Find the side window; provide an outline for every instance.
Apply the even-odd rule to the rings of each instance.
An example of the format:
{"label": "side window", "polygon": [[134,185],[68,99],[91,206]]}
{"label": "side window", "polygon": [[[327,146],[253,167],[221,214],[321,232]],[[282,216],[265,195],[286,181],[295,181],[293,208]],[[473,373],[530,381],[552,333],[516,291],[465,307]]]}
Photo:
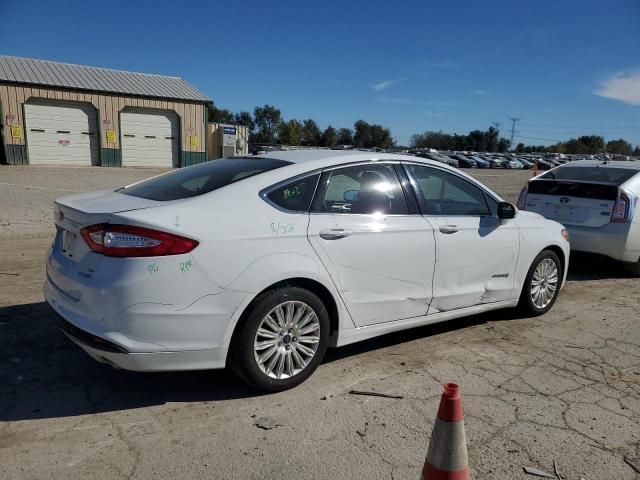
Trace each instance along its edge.
{"label": "side window", "polygon": [[420,165],[408,164],[408,168],[418,185],[419,192],[417,193],[421,201],[423,211],[428,215],[459,216],[482,216],[491,214],[486,201],[485,196],[481,189],[461,177],[439,169]]}
{"label": "side window", "polygon": [[300,178],[270,191],[266,196],[270,202],[285,210],[293,212],[308,212],[312,201],[314,192],[318,181],[319,174],[315,174],[306,177]]}
{"label": "side window", "polygon": [[324,174],[323,178],[326,178],[324,193],[316,205],[319,212],[334,213],[371,214],[375,213],[390,214],[408,214],[408,209],[402,188],[394,169],[393,165],[371,163],[332,170]]}

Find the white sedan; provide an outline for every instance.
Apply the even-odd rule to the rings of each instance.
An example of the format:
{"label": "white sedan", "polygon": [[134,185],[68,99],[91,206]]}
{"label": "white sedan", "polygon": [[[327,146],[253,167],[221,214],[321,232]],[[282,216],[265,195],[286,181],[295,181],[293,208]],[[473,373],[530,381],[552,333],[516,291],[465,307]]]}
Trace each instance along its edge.
{"label": "white sedan", "polygon": [[253,386],[270,391],[284,390],[303,382],[321,362],[328,346],[337,347],[391,332],[502,308],[519,306],[531,316],[550,310],[566,277],[570,247],[563,226],[534,213],[520,212],[468,175],[440,163],[411,156],[347,151],[288,151],[250,157],[217,160],[170,172],[117,190],[64,196],[54,203],[56,234],[46,261],[45,297],[65,333],[95,359],[124,369],[142,371],[211,369],[229,366]]}

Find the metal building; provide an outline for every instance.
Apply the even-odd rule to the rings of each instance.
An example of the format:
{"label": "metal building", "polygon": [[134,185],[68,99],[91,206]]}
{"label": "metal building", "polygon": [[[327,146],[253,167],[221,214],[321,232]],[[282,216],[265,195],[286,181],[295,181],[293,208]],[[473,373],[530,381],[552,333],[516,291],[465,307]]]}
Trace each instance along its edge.
{"label": "metal building", "polygon": [[129,166],[179,167],[207,161],[207,105],[211,102],[205,95],[181,78],[130,72],[9,56],[0,56],[0,136],[3,148],[0,152],[0,161],[10,164]]}

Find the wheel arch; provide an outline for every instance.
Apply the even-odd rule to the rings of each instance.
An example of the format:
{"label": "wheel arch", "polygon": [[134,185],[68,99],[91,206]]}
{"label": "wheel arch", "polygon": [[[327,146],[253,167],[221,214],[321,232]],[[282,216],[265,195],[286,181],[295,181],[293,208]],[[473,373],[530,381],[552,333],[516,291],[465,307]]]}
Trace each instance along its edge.
{"label": "wheel arch", "polygon": [[563,284],[566,277],[566,272],[568,267],[567,263],[567,259],[564,252],[562,248],[557,245],[551,245],[547,246],[540,251],[540,253],[545,250],[549,250],[556,254],[560,260],[561,264],[562,272]]}
{"label": "wheel arch", "polygon": [[329,316],[330,327],[329,346],[335,346],[337,342],[337,338],[340,326],[340,311],[337,300],[332,292],[327,287],[317,280],[306,277],[291,277],[293,278],[284,279],[271,284],[255,294],[249,302],[244,308],[233,328],[228,350],[227,357],[231,354],[239,337],[240,327],[244,322],[251,309],[263,294],[278,288],[289,287],[296,287],[303,288],[310,291],[318,296],[324,304],[327,309]]}

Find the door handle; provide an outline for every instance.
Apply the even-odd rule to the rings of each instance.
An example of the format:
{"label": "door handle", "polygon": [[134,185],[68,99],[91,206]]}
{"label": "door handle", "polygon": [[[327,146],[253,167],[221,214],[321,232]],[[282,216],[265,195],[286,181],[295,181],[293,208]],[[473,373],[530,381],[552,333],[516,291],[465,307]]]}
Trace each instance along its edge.
{"label": "door handle", "polygon": [[455,225],[444,225],[439,227],[439,231],[444,234],[453,234],[459,231],[458,227]]}
{"label": "door handle", "polygon": [[335,240],[344,238],[352,234],[351,230],[339,229],[324,229],[319,232],[319,236],[323,239],[328,240]]}

